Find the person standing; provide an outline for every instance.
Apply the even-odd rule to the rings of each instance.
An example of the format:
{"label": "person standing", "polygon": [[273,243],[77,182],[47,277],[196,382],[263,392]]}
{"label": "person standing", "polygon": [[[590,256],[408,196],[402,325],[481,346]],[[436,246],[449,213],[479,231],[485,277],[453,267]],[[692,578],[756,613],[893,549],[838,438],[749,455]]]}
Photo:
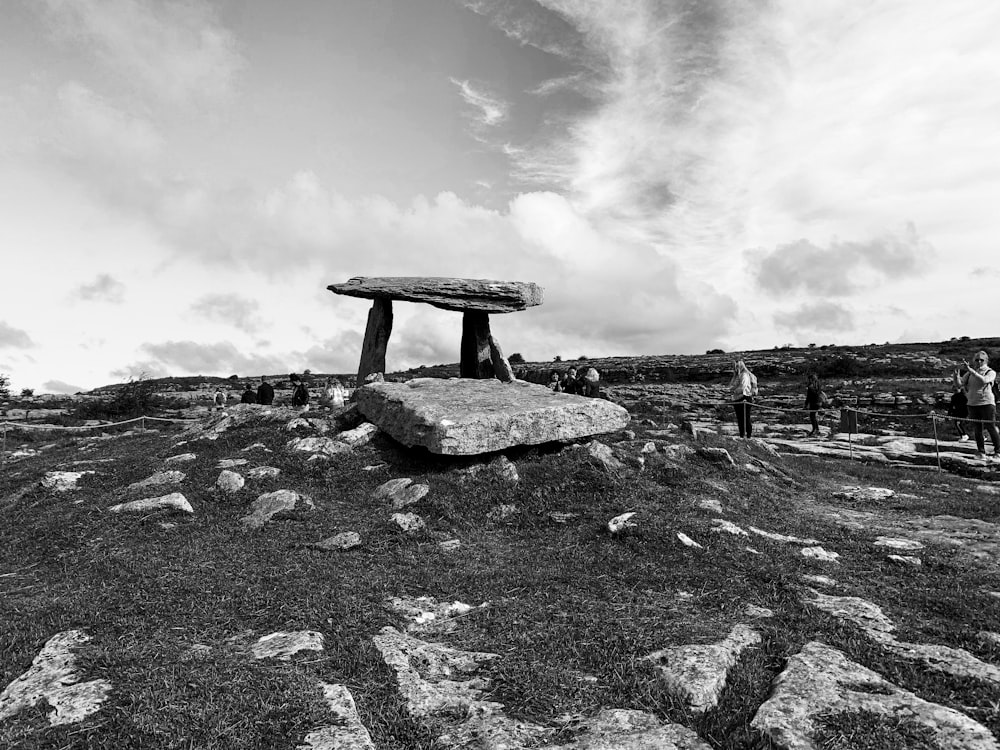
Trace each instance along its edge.
{"label": "person standing", "polygon": [[996,379],[996,372],[989,367],[989,358],[985,351],[980,351],[975,354],[971,365],[964,360],[954,374],[955,385],[963,389],[968,401],[968,416],[973,425],[978,458],[985,458],[984,427],[989,432],[994,450],[992,457],[994,461],[1000,459],[1000,435],[995,424],[996,410],[996,402],[992,387]]}
{"label": "person standing", "polygon": [[307,407],[309,399],[309,392],[306,383],[294,375],[291,379],[294,384],[294,389],[292,397],[292,405],[299,407]]}
{"label": "person standing", "polygon": [[812,429],[808,437],[819,436],[818,412],[822,405],[822,388],[817,374],[813,372],[808,376],[805,400],[805,407],[809,412],[809,417]]}
{"label": "person standing", "polygon": [[264,376],[261,376],[260,380],[260,384],[257,389],[257,403],[264,405],[270,405],[273,403],[274,395],[274,389],[266,380]]}
{"label": "person standing", "polygon": [[241,397],[241,403],[246,404],[257,404],[257,397],[249,381],[247,383]]}
{"label": "person standing", "polygon": [[215,411],[223,411],[225,407],[227,399],[227,394],[223,391],[221,387],[218,386],[213,397],[213,406]]}
{"label": "person standing", "polygon": [[[969,437],[965,425],[965,421],[968,417],[968,400],[964,390],[960,387],[955,387],[950,402],[947,414],[952,420],[957,435],[957,439],[962,442],[968,441]],[[955,379],[959,379],[957,370],[955,374]]]}
{"label": "person standing", "polygon": [[729,385],[738,426],[740,438],[752,438],[752,429],[751,406],[758,391],[757,377],[749,370],[744,361],[742,359],[734,361],[734,373]]}

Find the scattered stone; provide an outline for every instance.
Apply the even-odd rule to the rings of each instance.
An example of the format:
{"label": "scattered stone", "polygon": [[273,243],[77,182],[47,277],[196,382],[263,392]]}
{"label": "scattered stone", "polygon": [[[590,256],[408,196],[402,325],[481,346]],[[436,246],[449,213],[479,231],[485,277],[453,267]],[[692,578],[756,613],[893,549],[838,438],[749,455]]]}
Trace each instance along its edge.
{"label": "scattered stone", "polygon": [[903,550],[909,550],[913,551],[923,549],[925,545],[918,541],[904,538],[883,536],[879,536],[874,543],[874,546]]}
{"label": "scattered stone", "polygon": [[637,527],[637,524],[629,520],[637,514],[634,512],[627,512],[610,519],[607,524],[608,530],[613,534],[618,533],[627,528]]}
{"label": "scattered stone", "polygon": [[643,454],[653,454],[657,452],[656,444],[652,441],[647,441],[639,451]]}
{"label": "scattered stone", "polygon": [[229,469],[245,465],[248,463],[248,459],[239,458],[237,459],[222,459],[217,462],[216,468],[225,469]]}
{"label": "scattered stone", "polygon": [[423,529],[426,525],[423,519],[418,515],[414,513],[393,513],[389,520],[406,533],[414,533]]}
{"label": "scattered stone", "polygon": [[353,448],[369,443],[379,431],[378,427],[370,422],[366,422],[353,429],[342,432],[337,437],[337,439]]}
{"label": "scattered stone", "polygon": [[193,453],[183,453],[165,458],[163,462],[169,464],[178,463],[185,463],[196,460],[197,456]]}
{"label": "scattered stone", "polygon": [[266,452],[273,452],[263,443],[258,442],[247,446],[243,448],[241,452],[248,452],[252,450],[262,450]]}
{"label": "scattered stone", "polygon": [[165,530],[171,530],[177,527],[178,523],[162,521],[157,524]]}
{"label": "scattered stone", "polygon": [[519,481],[519,475],[514,463],[504,455],[500,455],[487,463],[480,463],[474,465],[463,471],[467,476],[474,479],[479,477],[484,474],[491,474],[502,482],[509,484],[517,484]]}
{"label": "scattered stone", "polygon": [[792,544],[811,545],[819,545],[819,540],[808,538],[802,538],[766,531],[753,526],[748,526],[748,530],[756,535],[775,541]]}
{"label": "scattered stone", "polygon": [[698,543],[682,532],[676,532],[677,538],[686,546],[699,549],[705,549],[702,545]]}
{"label": "scattered stone", "polygon": [[879,641],[884,648],[897,656],[922,663],[926,668],[962,678],[973,678],[990,684],[995,688],[1000,686],[1000,668],[979,659],[966,650],[938,644],[922,644],[899,641],[892,637]]}
{"label": "scattered stone", "polygon": [[879,502],[893,497],[895,493],[892,489],[875,487],[849,486],[844,486],[841,491],[833,493],[833,497],[860,502]]}
{"label": "scattered stone", "polygon": [[316,548],[329,551],[348,550],[361,544],[361,538],[359,533],[351,531],[342,532],[311,545]]}
{"label": "scattered stone", "polygon": [[393,493],[408,486],[412,483],[412,479],[408,478],[397,478],[388,480],[374,490],[372,498],[377,501],[387,499],[393,496]]}
{"label": "scattered stone", "polygon": [[749,536],[747,532],[739,526],[724,519],[718,518],[713,518],[712,521],[714,525],[711,531],[717,533],[726,533],[734,535],[747,537]]}
{"label": "scattered stone", "polygon": [[226,494],[234,494],[243,488],[245,484],[243,476],[236,472],[228,470],[223,470],[217,479],[215,485],[217,489]]}
{"label": "scattered stone", "polygon": [[53,635],[45,644],[29,669],[11,682],[0,694],[0,722],[43,702],[47,702],[53,709],[48,715],[49,725],[54,726],[78,722],[98,711],[113,687],[103,678],[80,683],[80,676],[76,669],[76,659],[73,650],[91,639],[81,630],[70,630]]}
{"label": "scattered stone", "polygon": [[250,528],[257,529],[262,527],[275,515],[280,512],[305,507],[311,509],[315,507],[313,501],[309,497],[290,490],[283,489],[260,495],[251,505],[249,514],[240,519],[241,523]]}
{"label": "scattered stone", "polygon": [[403,383],[380,383],[359,388],[354,396],[362,413],[392,437],[407,446],[422,445],[435,454],[468,455],[498,451],[517,445],[532,445],[618,431],[628,424],[630,417],[625,409],[604,399],[579,397],[550,391],[547,387],[522,381],[503,383],[493,378],[419,378]]}
{"label": "scattered stone", "polygon": [[167,495],[117,504],[108,508],[109,512],[138,512],[162,510],[174,510],[187,513],[194,513],[194,509],[182,493],[175,492]]}
{"label": "scattered stone", "polygon": [[625,440],[635,440],[636,436],[635,432],[631,430],[624,430],[622,435]]}
{"label": "scattered stone", "polygon": [[42,486],[50,490],[57,492],[62,492],[71,491],[77,489],[77,483],[80,478],[86,475],[96,473],[92,471],[69,472],[65,471],[51,471],[46,473],[41,482]]}
{"label": "scattered stone", "polygon": [[579,513],[555,511],[549,511],[546,515],[552,520],[557,523],[564,524],[568,523],[569,521],[578,517]]}
{"label": "scattered stone", "polygon": [[625,464],[616,457],[610,447],[596,440],[588,443],[586,447],[588,455],[594,464],[598,466],[608,473],[619,473],[625,469]]}
{"label": "scattered stone", "polygon": [[183,472],[174,470],[155,473],[146,479],[129,485],[127,489],[131,491],[144,488],[169,484],[177,484],[183,481],[187,477]]}
{"label": "scattered stone", "polygon": [[724,512],[721,502],[714,498],[700,498],[697,502],[698,507],[704,510],[720,514]]}
{"label": "scattered stone", "polygon": [[461,541],[458,539],[453,539],[449,540],[445,540],[438,543],[439,548],[443,551],[448,552],[455,551],[461,547]]}
{"label": "scattered stone", "polygon": [[815,590],[809,590],[812,596],[802,601],[830,614],[839,619],[853,623],[877,640],[884,641],[895,629],[894,623],[885,615],[880,607],[868,601],[858,597],[825,595]]}
{"label": "scattered stone", "polygon": [[984,484],[975,486],[975,491],[983,494],[996,495],[1000,495],[1000,485]]}
{"label": "scattered stone", "polygon": [[391,500],[392,508],[398,510],[409,505],[415,504],[428,494],[429,486],[425,484],[412,484],[412,479],[408,478],[391,479],[378,487],[373,493],[373,500]]}
{"label": "scattered stone", "polygon": [[826,550],[820,546],[813,546],[809,547],[805,547],[800,550],[801,554],[805,557],[818,560],[824,562],[839,562],[840,555],[835,552]]}
{"label": "scattered stone", "polygon": [[680,443],[682,444],[677,444],[665,446],[662,450],[668,460],[677,461],[685,461],[689,455],[693,454],[695,450],[686,444]]}
{"label": "scattered stone", "polygon": [[279,468],[270,466],[261,466],[248,470],[247,475],[252,479],[275,478],[281,473]]}
{"label": "scattered stone", "polygon": [[989,631],[981,631],[977,633],[977,637],[982,641],[996,647],[1000,647],[1000,633]]}
{"label": "scattered stone", "polygon": [[386,604],[390,610],[404,617],[409,623],[404,630],[409,633],[438,633],[453,632],[456,627],[454,620],[486,605],[475,607],[459,601],[447,602],[439,602],[431,597],[424,596],[413,598],[391,597]]}
{"label": "scattered stone", "polygon": [[887,559],[894,562],[913,567],[920,567],[922,563],[921,559],[914,556],[891,554],[886,557]]}
{"label": "scattered stone", "polygon": [[749,546],[745,546],[747,547],[744,547],[745,551],[746,551],[752,554],[759,555],[761,554],[760,551],[755,548]]}
{"label": "scattered stone", "polygon": [[370,734],[361,721],[352,695],[345,686],[320,682],[320,687],[328,707],[338,723],[309,732],[304,739],[304,745],[300,745],[296,750],[377,750]]}
{"label": "scattered stone", "polygon": [[314,455],[331,456],[349,452],[351,450],[351,446],[344,442],[331,437],[303,437],[301,438],[294,438],[287,443],[286,447],[290,450],[314,454]]}
{"label": "scattered stone", "polygon": [[717,644],[672,646],[650,654],[647,658],[655,663],[661,678],[670,692],[685,700],[694,712],[702,713],[716,705],[726,682],[728,672],[736,663],[741,653],[748,647],[760,642],[761,637],[759,633],[745,625],[736,624],[727,637]]}
{"label": "scattered stone", "polygon": [[516,505],[510,504],[501,504],[495,508],[491,509],[487,515],[487,518],[492,521],[502,521],[520,512]]}
{"label": "scattered stone", "polygon": [[765,733],[779,748],[817,748],[814,740],[821,728],[821,716],[841,712],[869,712],[884,716],[889,724],[904,721],[915,722],[934,731],[934,746],[943,750],[995,750],[1000,747],[988,729],[955,710],[926,701],[884,679],[876,673],[847,659],[843,653],[815,640],[805,644],[799,653],[789,659],[785,669],[775,681],[770,697],[760,708],[750,724]]}
{"label": "scattered stone", "polygon": [[261,637],[252,647],[253,656],[257,659],[274,658],[288,661],[294,654],[304,650],[322,651],[324,647],[324,638],[321,633],[314,631],[280,631]]}
{"label": "scattered stone", "polygon": [[761,607],[757,605],[749,604],[744,609],[744,613],[747,617],[754,618],[764,619],[773,617],[774,615],[773,611],[767,608]]}
{"label": "scattered stone", "polygon": [[718,447],[699,447],[696,452],[699,455],[711,461],[725,463],[733,466],[737,464],[727,449]]}
{"label": "scattered stone", "polygon": [[312,429],[311,423],[302,417],[296,417],[287,423],[285,429],[289,432],[293,432],[297,429]]}

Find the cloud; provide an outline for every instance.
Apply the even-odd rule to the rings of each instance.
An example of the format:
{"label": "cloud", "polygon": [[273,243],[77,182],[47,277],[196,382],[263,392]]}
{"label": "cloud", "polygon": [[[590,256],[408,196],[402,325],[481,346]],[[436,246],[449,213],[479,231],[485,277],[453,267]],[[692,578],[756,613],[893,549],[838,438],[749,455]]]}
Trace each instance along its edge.
{"label": "cloud", "polygon": [[227,376],[231,374],[250,375],[264,373],[282,372],[288,368],[290,363],[277,356],[267,355],[246,354],[240,350],[231,342],[201,343],[193,341],[167,341],[159,343],[145,343],[140,348],[152,358],[147,362],[157,371],[179,372],[198,374]]}
{"label": "cloud", "polygon": [[99,274],[91,283],[81,285],[74,291],[74,295],[83,301],[104,301],[119,304],[123,302],[125,286],[109,274]]}
{"label": "cloud", "polygon": [[238,73],[246,65],[233,34],[219,23],[214,9],[209,3],[198,0],[163,3],[146,0],[43,0],[47,18],[56,39],[76,43],[83,50],[93,55],[113,74],[131,82],[136,90],[147,92],[171,103],[212,102],[231,95]]}
{"label": "cloud", "polygon": [[472,126],[472,134],[477,140],[485,141],[485,131],[501,124],[508,118],[510,109],[509,104],[493,94],[486,91],[481,84],[474,85],[467,80],[458,80],[454,78],[449,79],[458,88],[462,98],[473,110],[469,116]]}
{"label": "cloud", "polygon": [[755,274],[757,284],[766,292],[775,296],[802,291],[813,294],[841,296],[848,295],[882,281],[918,276],[933,251],[931,247],[918,236],[915,228],[911,223],[899,234],[890,233],[865,241],[848,241],[832,240],[826,249],[804,239],[779,246],[770,252],[755,251],[747,255]]}
{"label": "cloud", "polygon": [[60,86],[56,93],[60,117],[57,127],[56,146],[64,155],[75,157],[99,157],[105,161],[129,163],[133,170],[135,160],[148,161],[161,154],[164,140],[157,129],[147,118],[121,110],[82,84],[75,81],[69,81]]}
{"label": "cloud", "polygon": [[26,331],[11,326],[4,321],[0,321],[0,348],[23,349],[30,348],[36,345]]}
{"label": "cloud", "polygon": [[256,315],[260,306],[257,301],[234,294],[213,294],[202,297],[191,305],[191,310],[196,316],[207,319],[227,323],[241,330],[252,333],[261,328],[261,321]]}
{"label": "cloud", "polygon": [[60,394],[73,394],[86,390],[79,386],[67,383],[60,380],[47,380],[42,385],[42,391]]}
{"label": "cloud", "polygon": [[804,304],[794,311],[776,313],[773,317],[774,324],[779,328],[796,332],[848,332],[854,329],[855,322],[853,313],[843,305],[828,301]]}
{"label": "cloud", "polygon": [[492,24],[510,38],[523,46],[530,46],[558,57],[579,61],[585,60],[592,54],[571,24],[559,13],[531,0],[465,0],[464,5],[469,9],[489,19]]}

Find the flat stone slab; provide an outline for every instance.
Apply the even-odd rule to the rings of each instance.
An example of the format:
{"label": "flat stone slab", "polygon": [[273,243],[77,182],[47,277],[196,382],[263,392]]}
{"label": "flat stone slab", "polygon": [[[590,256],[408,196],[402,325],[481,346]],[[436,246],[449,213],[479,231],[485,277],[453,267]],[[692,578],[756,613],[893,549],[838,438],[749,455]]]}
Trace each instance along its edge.
{"label": "flat stone slab", "polygon": [[396,440],[408,446],[422,446],[434,453],[450,455],[471,455],[501,450],[518,445],[532,445],[558,440],[567,440],[620,430],[628,424],[630,417],[624,408],[605,400],[552,392],[545,386],[519,381],[503,383],[495,379],[448,379],[419,378],[403,383],[374,383],[358,389],[353,396],[360,411],[372,422]]}
{"label": "flat stone slab", "polygon": [[522,310],[542,303],[543,291],[538,285],[528,282],[502,281],[482,279],[466,279],[439,277],[354,277],[345,283],[329,285],[328,289],[337,294],[372,299],[381,298],[429,304],[442,309],[457,311],[479,311],[489,313],[504,313]]}

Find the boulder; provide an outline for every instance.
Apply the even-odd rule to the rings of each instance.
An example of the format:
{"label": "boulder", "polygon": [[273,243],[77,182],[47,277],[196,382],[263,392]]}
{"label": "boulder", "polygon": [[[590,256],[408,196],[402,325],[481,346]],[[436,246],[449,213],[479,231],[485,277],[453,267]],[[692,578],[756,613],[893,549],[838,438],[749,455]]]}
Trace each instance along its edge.
{"label": "boulder", "polygon": [[310,498],[293,491],[284,489],[260,495],[250,506],[251,512],[239,520],[249,528],[260,528],[265,524],[276,514],[280,512],[295,509],[304,505],[311,509],[315,506]]}
{"label": "boulder", "polygon": [[66,471],[49,471],[42,480],[42,486],[50,490],[57,492],[64,492],[77,489],[77,483],[80,478],[88,474],[94,474],[94,471],[82,471],[78,472]]}
{"label": "boulder", "polygon": [[234,494],[243,488],[245,484],[243,476],[236,472],[226,469],[219,474],[215,484],[216,488],[225,494]]}
{"label": "boulder", "polygon": [[144,499],[118,504],[107,508],[111,512],[141,512],[153,510],[175,510],[187,513],[194,513],[193,508],[183,494],[175,492],[164,496]]}
{"label": "boulder", "polygon": [[346,550],[361,545],[361,535],[353,531],[348,531],[339,533],[331,537],[322,540],[310,546],[320,549],[330,551]]}
{"label": "boulder", "polygon": [[554,392],[544,386],[518,381],[503,383],[495,379],[443,379],[419,378],[405,383],[375,383],[358,389],[354,396],[360,411],[370,420],[396,440],[408,446],[422,446],[434,453],[450,455],[470,455],[496,451],[518,445],[534,445],[557,440],[567,440],[621,430],[630,421],[626,409],[607,401]]}

